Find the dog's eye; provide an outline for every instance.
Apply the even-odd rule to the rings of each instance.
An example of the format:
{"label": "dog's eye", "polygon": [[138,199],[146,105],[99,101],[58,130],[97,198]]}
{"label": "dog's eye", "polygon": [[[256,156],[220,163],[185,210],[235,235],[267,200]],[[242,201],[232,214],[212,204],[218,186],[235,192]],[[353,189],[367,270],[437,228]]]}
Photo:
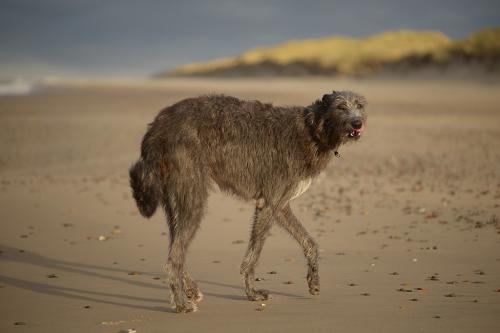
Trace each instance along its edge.
{"label": "dog's eye", "polygon": [[340,103],[337,107],[337,109],[345,111],[349,110],[348,109],[347,104],[343,103],[341,105]]}

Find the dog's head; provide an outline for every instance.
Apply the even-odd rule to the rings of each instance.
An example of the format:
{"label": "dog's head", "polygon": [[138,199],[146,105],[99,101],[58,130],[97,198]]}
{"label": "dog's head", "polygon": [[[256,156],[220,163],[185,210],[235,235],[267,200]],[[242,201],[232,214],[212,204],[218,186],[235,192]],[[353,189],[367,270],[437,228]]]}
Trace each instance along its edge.
{"label": "dog's head", "polygon": [[344,143],[357,140],[360,138],[364,130],[367,118],[365,113],[366,99],[360,95],[350,91],[334,91],[330,94],[325,94],[322,98],[323,117],[327,120],[330,126],[334,127],[335,136],[340,139],[340,143]]}

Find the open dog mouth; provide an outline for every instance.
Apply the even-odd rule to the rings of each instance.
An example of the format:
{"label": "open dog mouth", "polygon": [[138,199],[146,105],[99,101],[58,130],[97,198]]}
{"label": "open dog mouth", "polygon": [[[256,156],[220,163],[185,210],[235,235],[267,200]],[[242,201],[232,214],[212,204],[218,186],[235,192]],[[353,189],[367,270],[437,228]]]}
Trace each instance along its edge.
{"label": "open dog mouth", "polygon": [[354,129],[348,132],[347,136],[351,138],[359,138],[361,135],[364,129],[362,128],[358,129]]}

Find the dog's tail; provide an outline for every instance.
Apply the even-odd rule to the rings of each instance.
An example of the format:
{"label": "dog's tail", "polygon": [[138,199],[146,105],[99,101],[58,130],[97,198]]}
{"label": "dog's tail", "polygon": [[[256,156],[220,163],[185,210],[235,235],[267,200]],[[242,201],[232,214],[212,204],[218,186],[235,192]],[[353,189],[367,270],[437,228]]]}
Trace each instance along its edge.
{"label": "dog's tail", "polygon": [[141,215],[147,218],[151,217],[155,212],[159,203],[160,191],[158,182],[154,172],[150,166],[141,158],[129,169],[130,180],[130,184],[132,188],[133,196]]}

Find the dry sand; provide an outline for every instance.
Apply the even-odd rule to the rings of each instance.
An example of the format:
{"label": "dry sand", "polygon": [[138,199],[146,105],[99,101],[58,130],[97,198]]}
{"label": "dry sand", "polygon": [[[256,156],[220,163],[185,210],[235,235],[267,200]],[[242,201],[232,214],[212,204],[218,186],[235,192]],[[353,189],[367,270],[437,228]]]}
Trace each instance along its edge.
{"label": "dry sand", "polygon": [[[75,82],[51,87],[32,96],[0,97],[0,332],[120,332],[133,328],[141,332],[500,332],[500,86],[481,82],[379,80],[370,81],[312,79],[240,80],[179,79],[149,82]],[[166,257],[168,234],[161,212],[148,221],[138,215],[128,187],[127,169],[138,156],[140,140],[148,124],[160,108],[187,96],[215,92],[284,104],[306,104],[331,89],[350,88],[366,95],[369,102],[369,119],[366,134],[359,143],[344,147],[311,189],[293,203],[294,210],[321,245],[321,296],[309,296],[305,279],[306,266],[299,247],[277,227],[267,242],[257,272],[259,287],[271,290],[273,297],[260,312],[260,303],[246,301],[238,268],[246,246],[253,205],[217,193],[212,193],[204,223],[189,252],[188,265],[205,295],[199,313],[177,314],[171,312],[161,267]]]}

